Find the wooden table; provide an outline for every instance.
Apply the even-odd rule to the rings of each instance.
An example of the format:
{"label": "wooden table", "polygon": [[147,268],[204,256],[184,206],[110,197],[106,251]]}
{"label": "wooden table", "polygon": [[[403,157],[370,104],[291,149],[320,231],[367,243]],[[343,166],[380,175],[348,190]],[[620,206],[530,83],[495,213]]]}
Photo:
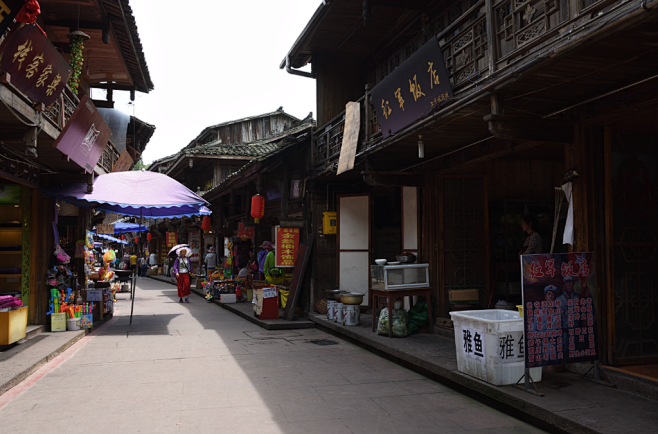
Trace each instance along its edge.
{"label": "wooden table", "polygon": [[387,308],[389,316],[389,337],[392,337],[392,301],[396,298],[400,298],[409,297],[409,306],[413,305],[411,297],[414,296],[424,296],[427,304],[429,324],[429,330],[433,333],[433,323],[430,296],[432,289],[433,288],[428,287],[424,288],[396,289],[387,290],[370,288],[371,306],[373,311],[372,318],[372,331],[376,331],[376,323],[378,303],[378,297],[387,297]]}

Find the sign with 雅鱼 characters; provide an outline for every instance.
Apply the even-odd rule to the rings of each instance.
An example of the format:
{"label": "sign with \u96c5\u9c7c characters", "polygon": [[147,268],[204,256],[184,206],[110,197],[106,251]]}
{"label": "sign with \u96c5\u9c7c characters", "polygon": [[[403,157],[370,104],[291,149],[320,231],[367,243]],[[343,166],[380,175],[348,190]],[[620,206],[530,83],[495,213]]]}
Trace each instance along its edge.
{"label": "sign with \u96c5\u9c7c characters", "polygon": [[371,90],[372,104],[384,138],[397,132],[428,113],[435,108],[444,104],[453,94],[443,56],[436,38],[432,38]]}
{"label": "sign with \u96c5\u9c7c characters", "polygon": [[462,330],[462,351],[464,355],[473,358],[480,360],[484,362],[486,354],[485,351],[485,341],[484,343],[485,336],[483,331],[475,328],[463,327]]}
{"label": "sign with \u96c5\u9c7c characters", "polygon": [[522,270],[523,316],[526,344],[525,359],[527,368],[598,360],[596,308],[596,285],[594,252],[579,253],[523,255],[521,262]]}
{"label": "sign with \u96c5\u9c7c characters", "polygon": [[[9,79],[12,85],[23,92],[33,101],[37,103],[42,103],[47,107],[53,104],[59,97],[69,79],[71,72],[70,66],[49,40],[35,24],[22,24],[10,32],[0,47],[0,72],[9,74]],[[0,24],[4,23],[8,19],[4,18]]]}
{"label": "sign with \u96c5\u9c7c characters", "polygon": [[275,263],[276,267],[294,267],[295,265],[299,248],[300,232],[300,228],[291,228],[276,226],[276,240]]}

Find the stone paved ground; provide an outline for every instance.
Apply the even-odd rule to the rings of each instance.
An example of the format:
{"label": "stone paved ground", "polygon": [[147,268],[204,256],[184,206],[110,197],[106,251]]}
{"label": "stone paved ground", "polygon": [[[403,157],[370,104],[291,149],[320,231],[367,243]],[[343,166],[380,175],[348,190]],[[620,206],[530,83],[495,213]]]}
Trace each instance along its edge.
{"label": "stone paved ground", "polygon": [[[0,429],[1,433],[157,433],[162,432],[290,434],[303,433],[359,434],[372,433],[489,433],[524,434],[542,431],[335,337],[314,329],[291,331],[266,331],[249,322],[194,295],[190,304],[179,304],[174,286],[143,278],[138,284],[133,325],[128,324],[130,305],[126,294],[120,294],[115,318],[14,389],[13,397],[0,402]],[[319,346],[308,341],[320,339],[335,341],[336,345]]]}

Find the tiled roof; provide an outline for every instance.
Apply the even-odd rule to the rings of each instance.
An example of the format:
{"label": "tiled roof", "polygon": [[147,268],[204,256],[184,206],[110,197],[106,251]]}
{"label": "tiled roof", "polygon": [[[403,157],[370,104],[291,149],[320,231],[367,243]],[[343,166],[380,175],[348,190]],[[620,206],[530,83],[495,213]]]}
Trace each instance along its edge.
{"label": "tiled roof", "polygon": [[287,113],[283,109],[283,107],[279,107],[276,111],[258,115],[246,117],[245,118],[233,120],[206,127],[198,136],[187,145],[186,145],[184,149],[188,148],[195,147],[198,141],[206,134],[211,130],[229,125],[248,121],[253,119],[257,119],[272,116],[278,114],[283,114],[287,116],[294,122],[299,122],[301,120]]}
{"label": "tiled roof", "polygon": [[[216,186],[204,192],[201,196],[203,197],[214,191],[224,188],[225,185],[236,177],[240,176],[254,164],[260,161],[264,161],[270,158],[292,146],[296,145],[301,140],[299,139],[285,137],[276,145],[276,150],[272,151],[265,155],[254,158],[235,172],[229,175],[226,179]],[[309,125],[305,126],[309,128]]]}
{"label": "tiled roof", "polygon": [[207,146],[191,149],[184,152],[185,155],[221,155],[234,156],[257,157],[266,155],[277,150],[278,149],[278,145],[274,143],[268,143],[264,144],[249,144],[227,145],[223,145]]}
{"label": "tiled roof", "polygon": [[250,159],[264,157],[278,150],[280,146],[276,142],[288,136],[305,130],[315,125],[315,121],[310,116],[303,120],[296,126],[272,135],[266,138],[256,142],[234,144],[230,145],[223,145],[216,141],[205,145],[193,148],[185,148],[177,153],[154,161],[149,167],[149,170],[154,170],[157,165],[174,160],[178,160],[182,157],[198,155],[210,155],[243,156]]}

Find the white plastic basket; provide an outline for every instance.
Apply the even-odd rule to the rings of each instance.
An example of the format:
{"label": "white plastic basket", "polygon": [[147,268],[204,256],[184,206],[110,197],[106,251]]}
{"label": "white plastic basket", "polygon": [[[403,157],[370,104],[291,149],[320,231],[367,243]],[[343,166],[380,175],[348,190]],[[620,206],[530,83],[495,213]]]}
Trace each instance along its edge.
{"label": "white plastic basket", "polygon": [[[504,385],[515,384],[523,376],[525,367],[525,341],[523,333],[523,321],[518,312],[498,309],[461,311],[450,313],[454,325],[457,362],[459,371],[495,385]],[[530,368],[530,375],[533,381],[537,382],[541,381],[541,367]]]}

